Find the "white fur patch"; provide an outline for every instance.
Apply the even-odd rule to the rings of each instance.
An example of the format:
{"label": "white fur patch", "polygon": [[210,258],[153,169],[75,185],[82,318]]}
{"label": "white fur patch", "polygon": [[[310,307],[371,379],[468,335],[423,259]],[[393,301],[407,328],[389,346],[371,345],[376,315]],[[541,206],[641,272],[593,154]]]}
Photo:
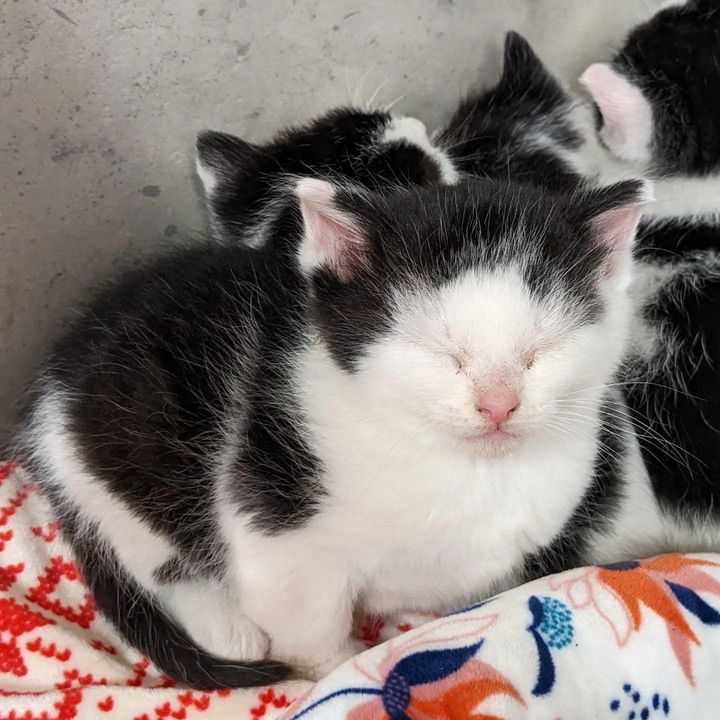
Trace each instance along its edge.
{"label": "white fur patch", "polygon": [[119,559],[143,586],[152,588],[155,584],[153,573],[155,569],[170,559],[174,553],[173,549],[164,537],[150,530],[146,523],[135,515],[122,500],[105,489],[101,480],[90,473],[75,452],[75,441],[66,426],[63,395],[59,390],[49,389],[36,410],[31,431],[38,458],[42,464],[46,482],[54,484],[73,504],[88,521],[97,525],[102,535],[114,549]]}
{"label": "white fur patch", "polygon": [[218,181],[215,172],[203,164],[198,156],[195,163],[196,172],[202,183],[205,194],[209,197],[212,195],[218,184]]}
{"label": "white fur patch", "polygon": [[658,180],[655,184],[655,194],[656,202],[646,208],[644,214],[645,218],[659,221],[670,218],[682,218],[720,224],[720,174],[703,177],[685,177],[681,176]]}
{"label": "white fur patch", "polygon": [[210,580],[203,580],[160,586],[158,590],[158,595],[163,605],[181,624],[200,647],[221,658],[250,661],[264,658],[269,648],[268,638],[257,626],[241,613],[238,598],[233,596],[226,588]]}
{"label": "white fur patch", "polygon": [[447,154],[440,148],[433,145],[429,139],[425,125],[420,120],[410,117],[398,117],[392,119],[379,141],[383,143],[389,143],[403,141],[418,147],[435,161],[439,167],[443,184],[452,185],[459,182],[460,176]]}
{"label": "white fur patch", "polygon": [[604,122],[600,135],[610,151],[618,157],[627,161],[644,163],[650,161],[650,147],[653,131],[653,122],[652,107],[639,88],[607,64],[597,63],[590,66],[580,78],[580,83],[585,86],[599,108]]}

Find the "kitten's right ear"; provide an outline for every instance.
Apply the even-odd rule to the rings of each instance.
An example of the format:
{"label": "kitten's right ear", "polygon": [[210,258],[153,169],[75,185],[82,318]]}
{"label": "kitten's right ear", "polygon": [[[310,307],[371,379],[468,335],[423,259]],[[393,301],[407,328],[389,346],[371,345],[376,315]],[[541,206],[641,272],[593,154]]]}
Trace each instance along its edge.
{"label": "kitten's right ear", "polygon": [[237,137],[217,131],[207,130],[198,134],[196,145],[196,171],[203,185],[206,198],[210,199],[216,194],[224,189],[233,190],[230,186],[241,177],[253,175],[262,157],[262,150],[258,147]]}
{"label": "kitten's right ear", "polygon": [[508,88],[520,91],[527,91],[528,87],[547,86],[560,89],[557,81],[547,69],[525,38],[515,31],[509,31],[505,38],[503,68],[501,82]]}
{"label": "kitten's right ear", "polygon": [[653,118],[652,107],[639,88],[626,77],[611,66],[604,63],[597,63],[590,66],[579,79],[591,95],[602,117],[603,125],[600,131],[600,136],[609,151],[621,159],[636,162],[648,162],[651,157],[651,144],[653,132]]}
{"label": "kitten's right ear", "polygon": [[654,199],[651,184],[642,180],[626,180],[609,186],[594,188],[579,194],[576,198],[583,222],[590,230],[594,243],[605,251],[606,261],[604,267],[606,276],[622,285],[627,286],[631,279],[632,248],[643,211]]}
{"label": "kitten's right ear", "polygon": [[340,207],[336,201],[337,191],[334,185],[326,181],[313,178],[305,178],[298,181],[294,189],[302,216],[303,226],[303,234],[298,253],[300,266],[304,273],[309,276],[319,269],[327,269],[343,283],[350,282],[358,271],[368,263],[368,244],[367,237],[360,225],[358,219],[346,210]]}

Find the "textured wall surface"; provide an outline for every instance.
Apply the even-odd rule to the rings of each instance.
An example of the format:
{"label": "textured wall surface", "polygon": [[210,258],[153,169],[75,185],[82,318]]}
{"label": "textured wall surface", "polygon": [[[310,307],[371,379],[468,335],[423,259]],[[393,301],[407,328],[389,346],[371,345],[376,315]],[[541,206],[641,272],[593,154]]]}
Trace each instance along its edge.
{"label": "textured wall surface", "polygon": [[400,100],[396,108],[422,118],[431,127],[438,123],[471,84],[490,81],[497,75],[503,32],[511,27],[525,33],[549,65],[571,83],[589,61],[608,58],[631,23],[656,9],[660,0],[300,0],[0,0],[0,439],[7,433],[14,405],[50,343],[88,287],[146,251],[203,228],[192,164],[194,135],[202,127],[224,129],[257,140],[269,137],[275,130],[339,103]]}

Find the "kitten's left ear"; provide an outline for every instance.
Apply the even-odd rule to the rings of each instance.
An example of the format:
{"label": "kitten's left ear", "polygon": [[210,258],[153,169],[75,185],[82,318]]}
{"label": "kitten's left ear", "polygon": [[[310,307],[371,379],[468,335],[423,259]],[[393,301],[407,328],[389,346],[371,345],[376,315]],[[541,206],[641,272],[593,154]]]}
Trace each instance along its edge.
{"label": "kitten's left ear", "polygon": [[622,281],[628,281],[632,257],[632,248],[643,210],[653,199],[650,183],[638,180],[620,182],[610,186],[593,190],[583,201],[586,215],[585,222],[589,228],[595,242],[607,252],[605,268],[606,274],[609,278]]}
{"label": "kitten's left ear", "polygon": [[637,85],[631,82],[629,78],[610,65],[603,63],[597,63],[590,66],[579,79],[591,95],[602,117],[603,125],[600,130],[600,136],[610,152],[621,159],[633,162],[648,162],[651,157],[651,144],[653,133],[653,113],[651,105]]}
{"label": "kitten's left ear", "polygon": [[564,93],[558,81],[552,76],[526,39],[516,31],[509,31],[506,35],[503,54],[504,55],[501,82],[505,87],[525,94],[529,88],[541,89],[555,93]]}
{"label": "kitten's left ear", "polygon": [[198,134],[196,144],[196,171],[203,185],[206,198],[210,199],[218,193],[239,190],[235,186],[245,178],[253,178],[263,155],[261,148],[232,135],[206,129]]}
{"label": "kitten's left ear", "polygon": [[361,268],[368,264],[368,242],[366,234],[357,217],[337,203],[337,188],[329,182],[314,178],[305,178],[298,181],[294,188],[303,220],[303,233],[298,252],[299,265],[305,274],[312,275],[315,271],[323,268],[328,270],[343,283],[350,282]]}

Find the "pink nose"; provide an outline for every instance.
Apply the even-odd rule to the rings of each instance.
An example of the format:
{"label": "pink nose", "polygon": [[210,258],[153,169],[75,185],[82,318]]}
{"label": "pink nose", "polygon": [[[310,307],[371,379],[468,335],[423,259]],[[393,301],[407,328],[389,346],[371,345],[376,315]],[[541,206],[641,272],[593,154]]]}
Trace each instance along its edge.
{"label": "pink nose", "polygon": [[517,393],[507,386],[499,385],[485,391],[476,398],[475,406],[478,412],[495,425],[499,426],[506,422],[511,414],[518,408],[520,401]]}

